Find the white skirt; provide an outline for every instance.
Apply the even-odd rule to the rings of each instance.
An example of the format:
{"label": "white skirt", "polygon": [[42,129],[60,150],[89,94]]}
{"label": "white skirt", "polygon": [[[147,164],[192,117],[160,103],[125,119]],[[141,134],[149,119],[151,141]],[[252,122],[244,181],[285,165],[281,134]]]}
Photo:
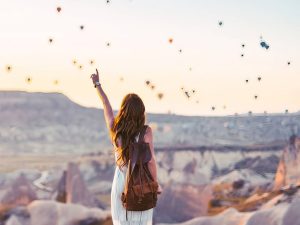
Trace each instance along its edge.
{"label": "white skirt", "polygon": [[117,165],[116,166],[113,182],[112,184],[111,195],[111,210],[113,225],[152,225],[153,212],[153,208],[147,210],[141,211],[127,211],[127,222],[126,219],[126,210],[123,206],[122,204],[121,197],[122,192],[124,189],[126,173],[127,167],[123,167],[121,168],[125,171],[121,171]]}

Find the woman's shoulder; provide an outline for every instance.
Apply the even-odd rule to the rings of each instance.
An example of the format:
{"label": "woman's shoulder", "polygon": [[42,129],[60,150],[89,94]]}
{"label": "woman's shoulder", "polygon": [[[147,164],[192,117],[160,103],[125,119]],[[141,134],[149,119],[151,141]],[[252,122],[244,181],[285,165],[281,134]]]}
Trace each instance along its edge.
{"label": "woman's shoulder", "polygon": [[146,129],[146,131],[152,128],[150,126],[149,124],[144,124],[144,129]]}
{"label": "woman's shoulder", "polygon": [[143,125],[146,127],[145,133],[146,131],[146,133],[149,132],[147,133],[152,132],[152,129],[150,125],[148,124]]}
{"label": "woman's shoulder", "polygon": [[146,142],[150,142],[152,139],[152,128],[148,125],[146,123],[145,127],[146,126],[145,134],[144,135],[144,141]]}

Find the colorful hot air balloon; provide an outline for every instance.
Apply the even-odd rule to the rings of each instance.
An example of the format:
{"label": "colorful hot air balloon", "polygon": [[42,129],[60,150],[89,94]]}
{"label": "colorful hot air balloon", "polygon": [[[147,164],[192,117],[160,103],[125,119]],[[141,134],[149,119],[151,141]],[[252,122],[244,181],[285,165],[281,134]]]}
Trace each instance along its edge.
{"label": "colorful hot air balloon", "polygon": [[157,95],[159,99],[162,99],[163,97],[163,93],[158,93]]}

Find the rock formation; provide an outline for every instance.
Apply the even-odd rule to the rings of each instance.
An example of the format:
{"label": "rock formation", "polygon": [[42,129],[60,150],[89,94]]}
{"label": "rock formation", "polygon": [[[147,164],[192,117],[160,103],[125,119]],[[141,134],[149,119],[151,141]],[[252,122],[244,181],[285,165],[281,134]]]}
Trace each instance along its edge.
{"label": "rock formation", "polygon": [[105,211],[97,208],[88,208],[81,205],[75,204],[66,204],[57,202],[53,200],[35,200],[28,205],[24,210],[29,214],[25,217],[19,213],[14,212],[10,213],[9,217],[5,221],[4,225],[84,225],[108,225],[112,224],[110,210]]}
{"label": "rock formation", "polygon": [[59,202],[66,203],[67,200],[66,195],[67,195],[66,192],[66,183],[67,175],[67,171],[64,170],[62,175],[58,183],[57,188],[54,195],[53,194],[52,199],[54,199]]}
{"label": "rock formation", "polygon": [[[18,153],[28,152],[69,153],[71,148],[73,152],[82,153],[86,153],[88,148],[90,152],[100,150],[110,150],[111,146],[105,123],[102,109],[83,107],[73,102],[63,94],[57,93],[25,92],[26,91],[0,91],[0,100],[1,124],[0,130],[2,142],[0,148],[0,152],[5,152],[9,149]],[[187,116],[164,114],[156,114],[148,113],[147,116],[149,124],[153,129],[154,140],[157,147],[168,146],[172,145],[177,146],[190,145],[192,142],[194,146],[209,145],[248,145],[260,143],[282,142],[288,137],[284,135],[289,133],[291,128],[290,123],[297,130],[299,135],[300,129],[299,111],[299,113],[258,115],[254,114],[250,117],[246,115],[217,117],[197,116]],[[24,143],[22,145],[18,144],[20,140]]]}
{"label": "rock formation", "polygon": [[18,206],[26,205],[30,203],[32,201],[37,199],[36,193],[32,186],[33,185],[29,182],[24,174],[20,174],[20,176],[16,178],[13,182],[0,188],[0,211],[1,211]]}
{"label": "rock formation", "polygon": [[208,203],[212,197],[212,191],[209,185],[201,187],[187,184],[185,185],[171,183],[163,187],[164,192],[159,196],[157,206],[154,212],[155,220],[159,222],[165,222],[172,223],[187,220],[198,216],[202,216],[207,215]]}
{"label": "rock formation", "polygon": [[275,177],[274,188],[274,190],[278,190],[284,187],[285,186],[296,186],[300,185],[300,138],[294,135],[290,137],[290,138],[288,146],[285,148],[280,159],[280,160]]}
{"label": "rock formation", "polygon": [[89,207],[97,207],[104,208],[104,207],[89,191],[86,186],[85,182],[77,164],[73,162],[69,162],[66,171],[63,171],[63,174],[58,184],[57,189],[52,197],[52,199],[54,199],[60,202],[67,203],[71,203],[80,204]]}
{"label": "rock formation", "polygon": [[[230,208],[215,216],[203,217],[199,217],[191,219],[182,223],[171,224],[174,225],[221,225],[219,224],[226,225],[300,225],[300,216],[299,212],[300,202],[299,195],[290,204],[284,203],[280,203],[273,207],[259,210],[252,212],[240,212],[233,208]],[[170,224],[164,223],[159,223],[156,225],[168,225]]]}

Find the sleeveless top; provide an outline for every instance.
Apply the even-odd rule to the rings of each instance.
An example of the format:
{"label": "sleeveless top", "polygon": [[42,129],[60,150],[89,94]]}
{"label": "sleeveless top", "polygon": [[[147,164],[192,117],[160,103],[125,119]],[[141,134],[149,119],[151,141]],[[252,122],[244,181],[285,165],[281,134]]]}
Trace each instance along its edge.
{"label": "sleeveless top", "polygon": [[[149,209],[144,211],[128,211],[128,219],[126,222],[126,211],[124,207],[122,205],[121,198],[121,194],[124,188],[126,178],[126,172],[128,168],[127,166],[122,167],[122,169],[116,164],[114,177],[112,185],[111,196],[111,210],[112,220],[114,225],[152,225],[153,216],[154,208]],[[118,156],[116,152],[115,153],[115,164]],[[138,141],[139,135],[139,133],[136,137],[136,141]],[[118,141],[119,145],[120,141]],[[116,148],[115,144],[114,147]]]}

